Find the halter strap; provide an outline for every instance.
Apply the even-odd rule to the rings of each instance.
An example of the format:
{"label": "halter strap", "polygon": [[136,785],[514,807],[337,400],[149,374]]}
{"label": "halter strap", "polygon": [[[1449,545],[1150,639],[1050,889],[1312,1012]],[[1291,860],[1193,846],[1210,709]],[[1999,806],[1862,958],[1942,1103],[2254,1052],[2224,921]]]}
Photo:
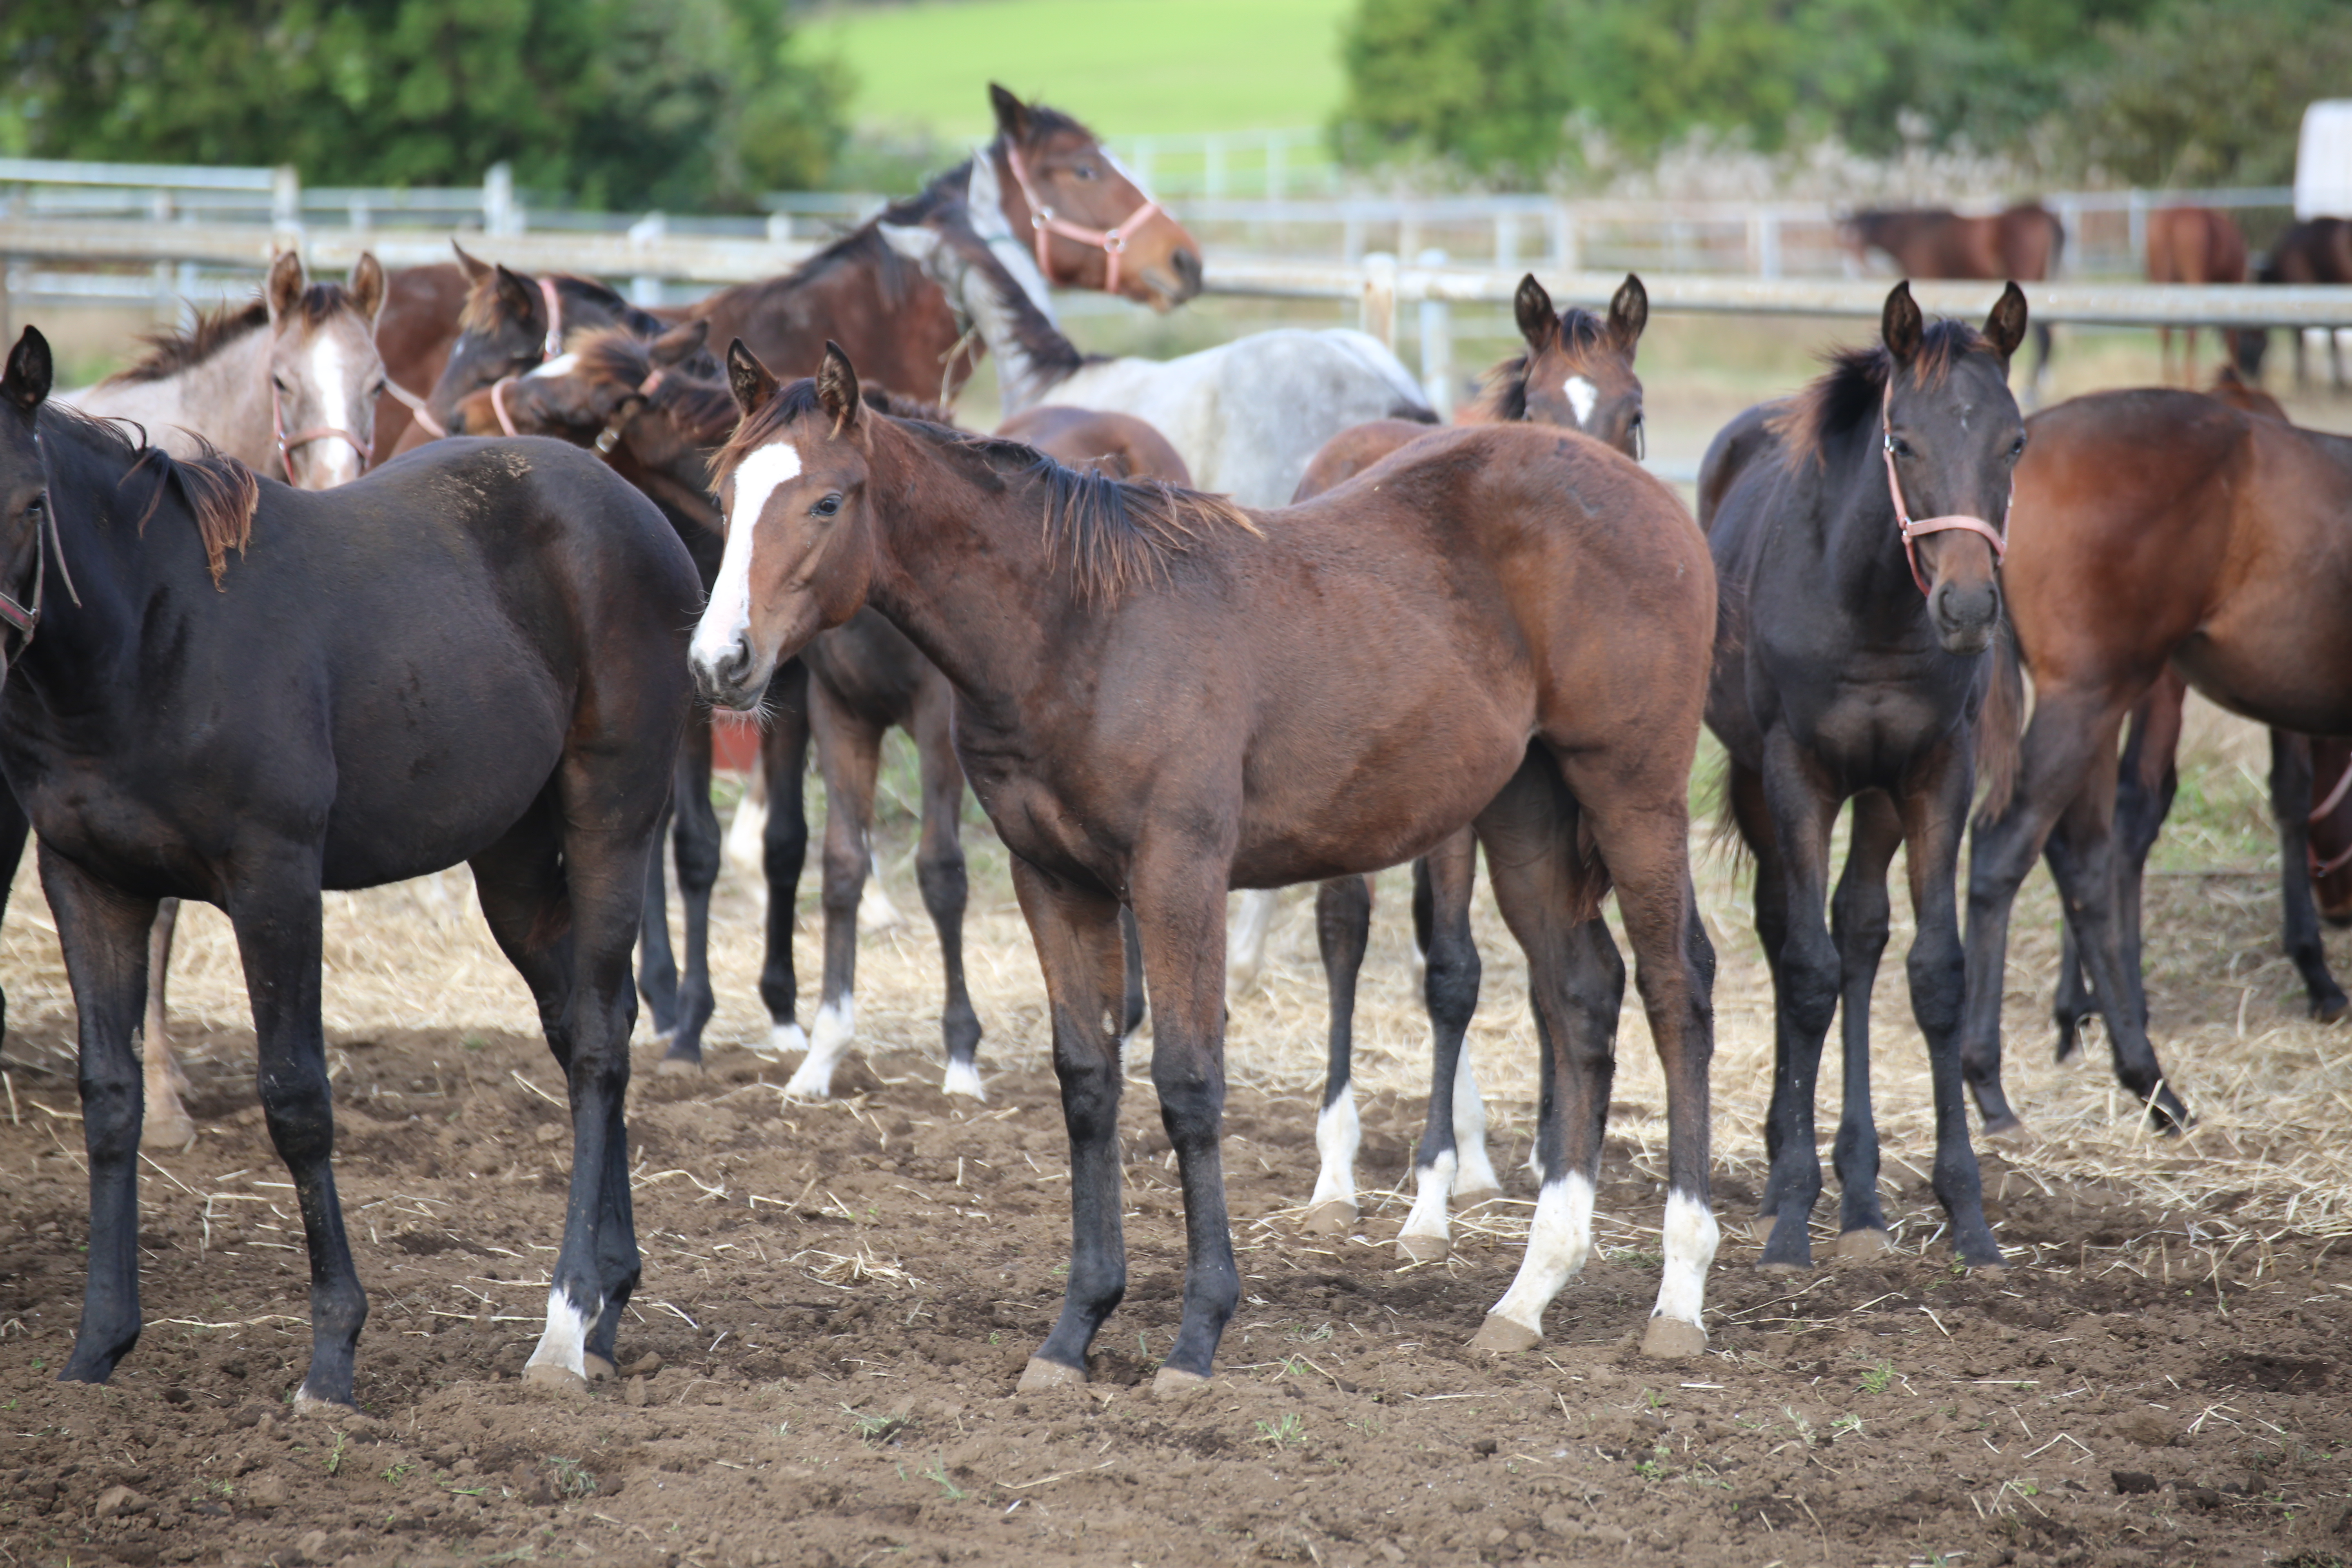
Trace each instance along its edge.
{"label": "halter strap", "polygon": [[2000,531],[1973,514],[1950,514],[1915,520],[1910,516],[1896,470],[1891,426],[1891,399],[1895,371],[1890,368],[1882,403],[1882,448],[1888,485],[1911,575],[1924,596],[1930,589],[1920,569],[1916,555],[1916,540],[1923,535],[1948,531],[1965,531],[1979,533],[1990,542],[1998,569],[2005,558],[2005,533],[2010,508],[2013,505],[2013,479]]}
{"label": "halter strap", "polygon": [[493,383],[490,388],[490,398],[495,415],[504,434],[509,437],[517,436],[519,432],[506,407],[503,395],[504,387],[519,379],[510,374]]}
{"label": "halter strap", "polygon": [[637,387],[632,399],[625,402],[600,433],[593,443],[594,448],[600,455],[609,457],[629,422],[641,411],[665,380],[667,367],[656,367]]}
{"label": "halter strap", "polygon": [[1049,282],[1055,281],[1050,261],[1049,235],[1055,234],[1107,253],[1107,277],[1102,291],[1116,294],[1118,290],[1123,253],[1129,239],[1150,218],[1162,210],[1156,201],[1147,197],[1139,207],[1113,229],[1088,228],[1059,216],[1041,197],[1030,179],[1018,147],[1008,135],[1004,143],[1009,166],[1030,210],[1038,267]]}
{"label": "halter strap", "polygon": [[432,415],[425,399],[386,378],[383,390],[411,410],[414,420],[436,439],[446,436],[447,432]]}
{"label": "halter strap", "polygon": [[2343,802],[2348,793],[2352,793],[2352,763],[2347,763],[2347,768],[2324,799],[2313,806],[2308,816],[2308,821],[2316,823],[2334,812]]}
{"label": "halter strap", "polygon": [[[18,634],[17,655],[34,639],[40,620],[45,595],[46,567],[49,549],[54,548],[58,558],[61,578],[70,600],[78,609],[81,603],[67,565],[53,499],[46,484],[41,493],[43,521],[36,529],[36,571],[29,604],[22,603],[0,588],[0,623]],[[37,427],[33,436],[37,450],[40,444],[40,435]]]}
{"label": "halter strap", "polygon": [[[371,447],[350,431],[338,427],[323,426],[289,434],[284,427],[281,398],[275,377],[269,376],[273,429],[276,447],[289,485],[298,484],[291,463],[291,453],[294,448],[322,439],[341,439],[352,446],[358,457],[360,472],[365,474],[372,457]],[[266,363],[263,374],[269,374]]]}
{"label": "halter strap", "polygon": [[551,279],[543,275],[535,279],[546,307],[548,324],[542,348],[542,359],[552,361],[562,353],[562,312],[560,293]]}

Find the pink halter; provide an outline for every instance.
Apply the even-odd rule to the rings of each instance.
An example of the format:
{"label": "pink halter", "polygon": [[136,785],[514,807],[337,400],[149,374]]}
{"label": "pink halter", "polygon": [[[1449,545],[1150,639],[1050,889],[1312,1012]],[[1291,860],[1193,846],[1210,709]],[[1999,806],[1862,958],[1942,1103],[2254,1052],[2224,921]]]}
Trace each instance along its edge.
{"label": "pink halter", "polygon": [[1910,516],[1896,471],[1891,425],[1891,399],[1894,372],[1890,369],[1882,405],[1882,447],[1890,493],[1911,574],[1924,596],[1930,590],[1916,559],[1916,541],[1922,535],[1950,531],[1965,531],[1979,533],[1990,542],[1997,569],[2005,558],[2005,532],[2010,507],[2013,504],[2013,481],[2000,531],[1971,514],[1951,514],[1916,520]]}
{"label": "pink halter", "polygon": [[[561,298],[551,278],[541,276],[535,279],[546,306],[548,324],[541,350],[543,364],[561,356],[562,337]],[[492,405],[504,435],[513,437],[520,433],[506,408],[503,396],[504,386],[519,378],[510,374],[493,383],[490,390]]]}
{"label": "pink halter", "polygon": [[289,485],[298,485],[291,461],[291,450],[320,439],[340,439],[348,443],[358,455],[360,472],[364,475],[372,457],[371,447],[352,432],[339,427],[320,426],[289,434],[284,426],[281,399],[275,377],[270,376],[270,392],[275,444]]}
{"label": "pink halter", "polygon": [[1032,183],[1018,148],[1008,135],[1004,143],[1009,166],[1030,210],[1038,267],[1049,282],[1055,281],[1049,258],[1049,235],[1057,234],[1088,247],[1102,249],[1108,258],[1106,280],[1102,291],[1116,294],[1119,287],[1122,257],[1128,242],[1142,226],[1161,210],[1157,202],[1147,197],[1142,205],[1112,230],[1089,229],[1059,216],[1045,203]]}

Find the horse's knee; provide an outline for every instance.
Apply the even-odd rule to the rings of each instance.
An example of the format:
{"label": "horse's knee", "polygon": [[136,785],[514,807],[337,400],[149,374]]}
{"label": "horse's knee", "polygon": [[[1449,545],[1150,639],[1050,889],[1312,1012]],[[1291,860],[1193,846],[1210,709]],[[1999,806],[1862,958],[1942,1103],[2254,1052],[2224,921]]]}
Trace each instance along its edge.
{"label": "horse's knee", "polygon": [[863,885],[869,873],[870,859],[863,843],[841,844],[828,841],[823,858],[823,903],[829,914],[855,914]]}
{"label": "horse's knee", "polygon": [[967,865],[960,846],[950,838],[936,847],[927,847],[919,854],[917,867],[919,888],[928,909],[936,915],[961,910],[968,904],[969,889]]}

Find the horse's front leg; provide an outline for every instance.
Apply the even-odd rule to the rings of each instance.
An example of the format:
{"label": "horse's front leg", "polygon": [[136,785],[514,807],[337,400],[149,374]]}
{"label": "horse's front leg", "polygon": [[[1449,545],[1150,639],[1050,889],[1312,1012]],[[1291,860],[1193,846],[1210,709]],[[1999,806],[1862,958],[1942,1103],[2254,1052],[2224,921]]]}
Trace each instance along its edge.
{"label": "horse's front leg", "polygon": [[1759,1267],[1782,1270],[1811,1268],[1809,1216],[1823,1185],[1817,1147],[1816,1106],[1820,1058],[1839,999],[1841,968],[1838,952],[1824,919],[1829,833],[1839,804],[1818,779],[1810,758],[1786,731],[1775,730],[1767,739],[1762,780],[1782,868],[1781,902],[1786,921],[1783,948],[1776,969],[1776,1069],[1770,1109],[1769,1193],[1778,1200]]}
{"label": "horse's front leg", "polygon": [[1959,1030],[1967,992],[1966,960],[1958,928],[1957,893],[1958,855],[1973,786],[1972,772],[1957,745],[1937,775],[1901,802],[1916,934],[1906,963],[1914,1016],[1927,1045],[1937,1138],[1932,1184],[1951,1224],[1955,1252],[1960,1261],[1972,1267],[2000,1267],[2003,1260],[1984,1213],[1979,1166],[1970,1139],[1959,1049]]}
{"label": "horse's front leg", "polygon": [[43,844],[39,848],[41,877],[60,940],[78,1012],[79,1089],[91,1197],[86,1295],[72,1353],[59,1377],[65,1381],[104,1383],[140,1337],[137,1171],[142,1106],[140,1066],[131,1054],[131,1038],[141,1015],[146,974],[146,938],[156,903],[122,893],[86,874]]}
{"label": "horse's front leg", "polygon": [[168,1029],[167,983],[180,900],[161,900],[148,942],[148,992],[142,1038],[146,1102],[142,1144],[153,1148],[184,1149],[195,1142],[197,1131],[182,1100],[190,1085],[174,1055]]}
{"label": "horse's front leg", "polygon": [[1124,972],[1119,901],[1102,889],[1050,876],[1017,856],[1011,861],[1014,889],[1030,928],[1048,991],[1055,1061],[1071,1152],[1072,1254],[1065,1306],[1053,1331],[1026,1365],[1019,1387],[1032,1391],[1085,1380],[1087,1351],[1097,1330],[1124,1296],[1125,1268],[1117,1120],[1122,1084],[1118,1047]]}
{"label": "horse's front leg", "polygon": [[796,1020],[796,977],[793,952],[798,884],[804,866],[808,837],[805,816],[805,772],[811,732],[808,701],[809,675],[803,660],[790,660],[769,681],[760,758],[768,790],[767,814],[762,833],[762,862],[768,894],[764,957],[759,989],[772,1019],[766,1055],[806,1050],[806,1034]]}
{"label": "horse's front leg", "polygon": [[1132,894],[1154,1013],[1153,1079],[1160,1102],[1162,1123],[1176,1154],[1186,1209],[1187,1265],[1179,1333],[1154,1381],[1155,1394],[1175,1397],[1195,1391],[1209,1378],[1218,1342],[1239,1300],[1239,1279],[1232,1246],[1222,1164],[1222,1115],[1225,1091],[1223,1059],[1224,978],[1222,963],[1230,847],[1182,843],[1146,846],[1131,869]]}
{"label": "horse's front leg", "polygon": [[790,1099],[819,1100],[829,1098],[834,1072],[856,1038],[855,982],[860,898],[871,870],[871,831],[885,726],[850,709],[821,679],[811,679],[810,709],[828,802],[823,857],[822,900],[824,922],[824,953],[819,1005],[812,1025],[808,1054],[783,1091]]}
{"label": "horse's front leg", "polygon": [[1870,1090],[1870,1005],[1874,979],[1889,932],[1888,865],[1903,837],[1902,824],[1889,797],[1875,790],[1856,797],[1848,859],[1832,902],[1832,928],[1841,960],[1841,1026],[1843,1058],[1843,1108],[1833,1152],[1841,1191],[1839,1256],[1853,1258],[1873,1256],[1890,1245],[1877,1188],[1881,1154]]}
{"label": "horse's front leg", "polygon": [[1355,1183],[1355,1163],[1360,1144],[1360,1124],[1352,1087],[1352,1026],[1358,982],[1366,949],[1373,903],[1371,879],[1360,875],[1325,880],[1317,891],[1317,927],[1319,955],[1326,973],[1329,1014],[1326,1086],[1316,1125],[1318,1170],[1304,1226],[1311,1233],[1347,1234],[1359,1218]]}
{"label": "horse's front leg", "polygon": [[2273,729],[2271,789],[2273,808],[2282,844],[2282,945],[2305,984],[2311,1014],[2324,1022],[2335,1022],[2346,1014],[2348,1000],[2327,965],[2313,885],[2310,829],[2315,775],[2310,739]]}
{"label": "horse's front leg", "polygon": [[720,864],[721,833],[711,798],[713,736],[709,709],[698,704],[691,709],[676,773],[674,844],[680,902],[684,918],[685,967],[677,990],[674,1031],[659,1070],[673,1072],[697,1070],[702,1064],[701,1037],[716,1005],[709,969],[709,936],[711,900]]}
{"label": "horse's front leg", "polygon": [[963,952],[963,924],[969,896],[968,873],[961,841],[961,822],[965,786],[964,774],[954,753],[951,732],[951,689],[943,677],[932,675],[919,691],[910,731],[918,749],[921,780],[921,828],[917,858],[919,889],[940,942],[945,981],[942,1029],[948,1061],[941,1089],[948,1094],[986,1099],[975,1060],[983,1029],[968,994]]}
{"label": "horse's front leg", "polygon": [[262,845],[238,857],[242,881],[229,891],[226,911],[236,931],[256,1026],[260,1097],[269,1134],[295,1187],[310,1256],[313,1343],[310,1368],[295,1397],[296,1407],[354,1405],[353,1362],[368,1304],[352,1260],[331,1166],[334,1131],[320,1010],[321,913],[320,860],[314,845]]}
{"label": "horse's front leg", "polygon": [[1459,1194],[1465,1207],[1493,1200],[1502,1190],[1486,1149],[1486,1110],[1464,1042],[1482,980],[1481,964],[1470,930],[1470,900],[1475,869],[1475,838],[1466,828],[1444,841],[1415,868],[1417,909],[1426,909],[1424,998],[1432,1026],[1432,1082],[1423,1135],[1416,1152],[1416,1198],[1398,1237],[1399,1255],[1409,1263],[1442,1259],[1450,1249],[1449,1198]]}

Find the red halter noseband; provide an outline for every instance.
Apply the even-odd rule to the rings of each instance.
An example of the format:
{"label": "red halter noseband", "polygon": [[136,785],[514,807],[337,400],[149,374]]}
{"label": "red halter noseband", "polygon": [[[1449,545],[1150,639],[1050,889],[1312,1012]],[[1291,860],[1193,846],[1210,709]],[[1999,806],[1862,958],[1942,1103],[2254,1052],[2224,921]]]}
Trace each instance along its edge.
{"label": "red halter noseband", "polygon": [[1118,292],[1123,252],[1130,237],[1153,216],[1162,211],[1156,201],[1147,197],[1142,205],[1117,226],[1108,230],[1087,228],[1059,216],[1043,200],[1030,180],[1018,148],[1009,137],[1004,142],[1009,166],[1029,208],[1038,266],[1049,283],[1055,281],[1050,261],[1049,235],[1055,234],[1105,252],[1108,258],[1104,293]]}
{"label": "red halter noseband", "polygon": [[291,460],[291,449],[321,439],[341,439],[351,445],[358,456],[360,471],[364,475],[372,457],[371,447],[352,432],[340,427],[318,426],[289,435],[284,426],[280,395],[273,374],[270,381],[273,429],[277,450],[290,485],[298,485]]}
{"label": "red halter noseband", "polygon": [[2013,481],[2000,531],[1975,515],[1951,514],[1916,520],[1911,517],[1897,476],[1891,427],[1891,399],[1894,373],[1890,370],[1882,405],[1882,447],[1889,489],[1911,575],[1924,596],[1930,589],[1920,570],[1916,556],[1916,540],[1921,536],[1940,531],[1965,531],[1981,534],[1991,544],[1997,569],[2005,558],[2005,532],[2010,507],[2013,504]]}

